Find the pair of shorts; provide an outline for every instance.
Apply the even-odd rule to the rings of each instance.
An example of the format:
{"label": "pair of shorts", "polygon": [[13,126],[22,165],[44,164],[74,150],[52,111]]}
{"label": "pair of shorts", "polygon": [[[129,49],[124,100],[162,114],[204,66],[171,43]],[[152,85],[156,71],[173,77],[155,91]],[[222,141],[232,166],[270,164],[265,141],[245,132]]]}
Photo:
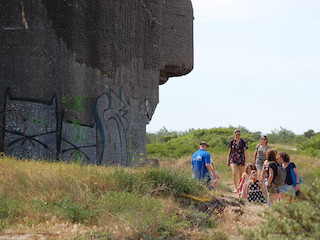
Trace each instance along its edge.
{"label": "pair of shorts", "polygon": [[275,194],[280,193],[281,189],[281,186],[277,185],[273,183],[271,183],[270,187],[267,187],[267,190],[269,194]]}
{"label": "pair of shorts", "polygon": [[291,185],[285,184],[281,186],[281,188],[280,193],[284,193],[288,194],[292,196],[295,196],[295,192],[296,192],[294,185]]}
{"label": "pair of shorts", "polygon": [[245,164],[245,156],[243,154],[239,154],[235,152],[231,152],[233,153],[230,153],[229,160],[230,164],[236,164],[238,166],[244,166]]}
{"label": "pair of shorts", "polygon": [[256,162],[256,166],[257,170],[262,170],[263,169],[263,165],[265,160],[257,159]]}

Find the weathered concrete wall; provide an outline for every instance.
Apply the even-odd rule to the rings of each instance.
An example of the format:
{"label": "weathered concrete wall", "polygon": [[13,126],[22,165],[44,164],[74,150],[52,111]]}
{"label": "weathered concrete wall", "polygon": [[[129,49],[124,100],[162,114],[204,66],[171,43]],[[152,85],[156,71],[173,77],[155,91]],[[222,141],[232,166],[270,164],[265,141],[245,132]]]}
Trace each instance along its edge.
{"label": "weathered concrete wall", "polygon": [[158,96],[159,84],[165,83],[169,77],[184,75],[191,71],[193,66],[193,12],[190,0],[28,0],[0,0],[0,150],[9,155],[25,158],[73,160],[80,159],[88,163],[128,166],[145,155],[146,135],[146,124],[150,121],[159,100]]}

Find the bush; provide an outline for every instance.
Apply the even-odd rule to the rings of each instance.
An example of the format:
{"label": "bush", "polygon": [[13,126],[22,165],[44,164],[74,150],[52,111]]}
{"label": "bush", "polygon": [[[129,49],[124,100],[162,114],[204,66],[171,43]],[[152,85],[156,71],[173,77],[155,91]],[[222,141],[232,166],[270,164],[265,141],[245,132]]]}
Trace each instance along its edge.
{"label": "bush", "polygon": [[309,130],[305,132],[304,131],[304,136],[305,138],[309,138],[313,137],[316,133],[315,134],[314,130],[311,129]]}
{"label": "bush", "polygon": [[89,223],[96,222],[97,216],[97,210],[96,212],[92,204],[88,204],[81,202],[76,202],[78,201],[72,199],[72,196],[67,196],[58,202],[53,202],[51,207],[53,212],[59,217],[62,219],[65,219],[73,223]]}
{"label": "bush", "polygon": [[159,157],[164,158],[180,158],[178,157],[189,155],[193,153],[197,147],[199,143],[198,141],[193,139],[192,136],[180,136],[176,138],[171,138],[171,139],[164,143],[163,142],[148,144],[146,148],[147,148],[148,157],[155,158]]}
{"label": "bush", "polygon": [[309,156],[315,156],[320,155],[320,134],[317,134],[312,137],[305,140],[298,144],[298,149],[303,152],[307,154]]}
{"label": "bush", "polygon": [[244,232],[244,240],[272,240],[276,239],[283,240],[287,239],[304,240],[320,239],[320,204],[319,206],[320,198],[320,182],[318,178],[307,191],[306,189],[302,200],[298,200],[290,204],[286,202],[282,202],[278,204],[273,205],[273,207],[265,212],[260,225],[256,228],[248,230]]}
{"label": "bush", "polygon": [[149,168],[144,171],[137,173],[133,173],[127,172],[122,169],[115,171],[115,173],[111,174],[106,177],[106,182],[107,180],[109,186],[109,190],[142,194],[147,194],[156,195],[167,196],[171,195],[176,196],[180,194],[191,194],[196,195],[203,194],[205,190],[205,186],[189,177],[170,169],[158,168]]}
{"label": "bush", "polygon": [[165,196],[170,195],[190,194],[195,195],[200,195],[204,193],[205,189],[204,185],[197,181],[196,181],[190,177],[188,177],[169,169],[158,168],[156,169],[149,169],[144,173],[142,177],[144,182],[149,182],[152,187],[152,193],[158,195],[160,194]]}
{"label": "bush", "polygon": [[172,139],[185,134],[186,133],[174,131],[170,131],[164,127],[161,129],[156,133],[148,133],[146,134],[147,140],[147,144],[158,143],[164,143]]}
{"label": "bush", "polygon": [[[199,142],[203,140],[207,142],[210,146],[210,151],[213,151],[215,153],[220,153],[228,151],[228,145],[230,141],[234,136],[234,130],[233,126],[228,128],[220,128],[204,129],[190,130],[187,132],[178,134],[175,132],[166,132],[166,137],[163,137],[164,133],[162,130],[158,137],[153,136],[153,139],[158,139],[158,141],[154,141],[147,145],[147,153],[149,158],[171,158],[176,159],[185,156],[191,156],[199,147]],[[257,136],[258,132],[253,134],[244,128],[240,127],[242,133],[242,137],[249,145],[256,141]]]}
{"label": "bush", "polygon": [[294,143],[296,139],[295,140],[296,136],[291,130],[288,130],[284,128],[280,127],[280,130],[274,129],[276,130],[271,131],[271,134],[267,134],[268,136],[268,138],[271,143],[283,143],[287,144],[290,143]]}

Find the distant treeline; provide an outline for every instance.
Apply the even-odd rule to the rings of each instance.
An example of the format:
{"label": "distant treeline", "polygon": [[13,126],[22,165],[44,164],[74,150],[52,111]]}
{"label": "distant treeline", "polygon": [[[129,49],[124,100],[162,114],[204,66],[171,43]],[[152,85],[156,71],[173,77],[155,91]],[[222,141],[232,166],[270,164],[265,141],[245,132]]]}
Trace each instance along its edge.
{"label": "distant treeline", "polygon": [[[227,145],[234,136],[234,129],[239,128],[241,131],[241,137],[246,140],[250,149],[254,149],[255,147],[260,141],[261,132],[251,132],[243,126],[235,127],[231,126],[227,128],[195,129],[190,129],[186,131],[170,131],[164,127],[156,133],[147,133],[147,152],[149,157],[172,158],[176,158],[189,155],[197,149],[200,140],[207,141],[210,145],[211,150],[217,153],[228,151]],[[305,155],[312,156],[320,156],[320,133],[317,133],[313,130],[309,130],[299,136],[290,130],[280,127],[280,130],[274,130],[269,134],[267,134],[269,140],[269,144],[285,144],[295,149]]]}

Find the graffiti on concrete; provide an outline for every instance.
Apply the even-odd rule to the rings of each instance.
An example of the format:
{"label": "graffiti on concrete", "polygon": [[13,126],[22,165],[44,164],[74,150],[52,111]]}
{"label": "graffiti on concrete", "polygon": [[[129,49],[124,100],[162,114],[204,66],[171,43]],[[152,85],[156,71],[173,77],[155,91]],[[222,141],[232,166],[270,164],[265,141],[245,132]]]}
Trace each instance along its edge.
{"label": "graffiti on concrete", "polygon": [[142,158],[146,158],[146,125],[150,121],[159,101],[159,85],[164,84],[170,77],[181,76],[189,73],[193,67],[193,13],[191,0],[172,0],[168,1],[156,0],[48,0],[42,1],[0,0],[0,152],[21,158],[48,159],[67,161],[80,161],[84,163],[129,166]]}
{"label": "graffiti on concrete", "polygon": [[58,131],[57,124],[57,109],[56,100],[53,96],[52,101],[45,103],[41,103],[30,100],[14,99],[10,97],[10,91],[8,91],[5,110],[5,139],[4,152],[9,155],[12,155],[19,158],[53,159],[57,158],[57,135]]}
{"label": "graffiti on concrete", "polygon": [[[129,149],[136,149],[134,137],[129,130],[129,123],[128,114],[130,113],[129,106],[124,97],[124,92],[118,95],[110,89],[109,92],[102,94],[98,99],[94,110],[96,114],[96,121],[93,127],[80,125],[76,120],[67,123],[63,118],[61,124],[58,120],[58,110],[55,96],[49,103],[41,103],[28,99],[13,99],[8,90],[5,112],[5,152],[10,155],[20,158],[53,159],[57,159],[65,161],[79,161],[91,164],[106,164],[126,166],[130,164],[131,158],[139,152],[128,154],[127,144],[135,146]],[[74,112],[86,110],[81,103],[85,97],[78,97],[71,99],[63,99],[66,108]],[[139,107],[148,107],[148,101]],[[133,124],[140,124],[136,118]],[[145,108],[138,111],[147,112]],[[97,142],[101,143],[97,149]],[[131,136],[130,142],[127,140]]]}
{"label": "graffiti on concrete", "polygon": [[[118,96],[112,91],[108,93],[100,96],[97,101],[96,108],[98,120],[98,129],[100,138],[101,146],[101,150],[99,158],[103,161],[110,159],[112,165],[119,165],[128,166],[128,160],[125,152],[127,149],[127,135],[126,133],[128,129],[128,105],[122,97],[122,99]],[[120,160],[122,162],[116,162]]]}
{"label": "graffiti on concrete", "polygon": [[61,148],[60,159],[66,161],[80,161],[84,163],[97,164],[96,141],[96,131],[95,127],[80,126],[79,124],[74,122],[70,123],[63,121],[62,125],[61,138]]}

